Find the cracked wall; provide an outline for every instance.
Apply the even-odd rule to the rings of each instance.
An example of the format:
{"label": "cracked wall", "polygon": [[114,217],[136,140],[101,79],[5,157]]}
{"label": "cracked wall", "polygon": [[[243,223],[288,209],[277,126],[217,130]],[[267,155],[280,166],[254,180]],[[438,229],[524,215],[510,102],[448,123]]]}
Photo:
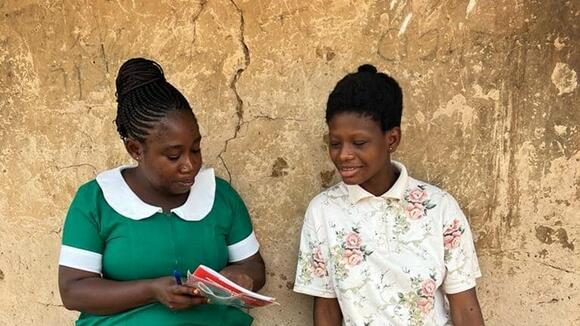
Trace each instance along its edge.
{"label": "cracked wall", "polygon": [[337,80],[363,62],[370,62],[399,79],[405,93],[402,146],[396,154],[413,175],[449,190],[456,196],[470,218],[484,275],[477,288],[488,325],[580,324],[580,251],[576,242],[580,235],[580,146],[577,74],[579,63],[578,1],[493,1],[387,0],[365,1],[291,0],[173,1],[116,0],[95,2],[7,0],[0,3],[0,312],[0,324],[55,325],[70,323],[76,315],[61,308],[56,283],[56,267],[63,216],[77,186],[103,170],[128,161],[112,123],[115,114],[114,79],[119,65],[130,56],[147,56],[161,62],[171,82],[184,92],[194,107],[202,127],[204,159],[240,191],[251,211],[268,269],[268,282],[264,292],[279,298],[281,306],[255,311],[256,325],[310,325],[310,299],[291,293],[298,238],[304,210],[311,196],[338,180],[326,153],[323,113],[326,97]]}

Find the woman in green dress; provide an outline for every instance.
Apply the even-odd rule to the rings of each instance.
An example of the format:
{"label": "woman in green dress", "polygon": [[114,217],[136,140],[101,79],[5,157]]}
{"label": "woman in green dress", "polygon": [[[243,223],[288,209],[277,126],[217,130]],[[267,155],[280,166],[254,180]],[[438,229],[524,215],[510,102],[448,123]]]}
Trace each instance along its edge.
{"label": "woman in green dress", "polygon": [[59,288],[65,308],[82,312],[76,325],[250,325],[253,319],[241,310],[232,307],[212,304],[197,290],[180,284],[172,274],[176,272],[182,275],[202,264],[217,270],[245,288],[256,291],[265,284],[265,268],[247,209],[239,195],[227,182],[215,176],[213,169],[203,166],[200,148],[201,136],[196,118],[184,96],[166,80],[160,65],[147,59],[137,58],[128,60],[121,66],[116,80],[118,104],[116,122],[118,132],[130,156],[137,161],[137,166],[122,166],[101,173],[78,189],[65,220],[59,264]]}

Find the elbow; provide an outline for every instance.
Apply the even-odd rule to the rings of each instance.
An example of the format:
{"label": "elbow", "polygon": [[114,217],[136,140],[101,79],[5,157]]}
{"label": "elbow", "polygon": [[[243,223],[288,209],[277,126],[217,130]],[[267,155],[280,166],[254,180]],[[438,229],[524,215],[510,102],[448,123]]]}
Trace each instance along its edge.
{"label": "elbow", "polygon": [[59,287],[59,291],[61,299],[63,305],[67,310],[76,311],[80,311],[79,302],[79,300],[76,300],[74,297],[72,284],[60,284]]}
{"label": "elbow", "polygon": [[257,291],[263,288],[266,282],[266,268],[265,263],[262,259],[259,265],[260,273],[259,273],[261,277],[260,277],[255,281],[257,281],[254,285],[254,290]]}
{"label": "elbow", "polygon": [[63,304],[64,308],[65,308],[70,311],[81,311],[78,308],[73,305],[69,303],[70,304],[65,303],[63,299]]}
{"label": "elbow", "polygon": [[68,310],[75,311],[79,311],[77,306],[75,304],[75,300],[73,300],[68,292],[70,292],[63,289],[61,289],[60,292],[61,300],[64,307]]}

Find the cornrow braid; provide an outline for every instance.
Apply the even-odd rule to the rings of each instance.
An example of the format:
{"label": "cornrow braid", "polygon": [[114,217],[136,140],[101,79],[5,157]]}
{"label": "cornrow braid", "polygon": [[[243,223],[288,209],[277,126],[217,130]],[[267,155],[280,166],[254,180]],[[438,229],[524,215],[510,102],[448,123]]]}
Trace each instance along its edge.
{"label": "cornrow braid", "polygon": [[162,68],[157,62],[142,58],[134,58],[125,62],[120,68],[116,79],[117,97],[117,115],[115,121],[119,135],[124,140],[132,138],[140,142],[144,142],[154,124],[172,111],[192,111],[188,102],[182,94],[172,85],[166,81]]}

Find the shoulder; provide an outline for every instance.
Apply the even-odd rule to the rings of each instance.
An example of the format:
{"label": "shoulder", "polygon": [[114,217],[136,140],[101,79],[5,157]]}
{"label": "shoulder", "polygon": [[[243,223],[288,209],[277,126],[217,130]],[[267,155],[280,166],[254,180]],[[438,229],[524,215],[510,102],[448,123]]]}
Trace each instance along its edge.
{"label": "shoulder", "polygon": [[413,201],[420,197],[418,196],[423,196],[428,199],[439,202],[448,200],[449,198],[454,199],[448,192],[437,186],[431,184],[424,181],[409,177],[407,189],[405,193],[405,199],[408,201]]}
{"label": "shoulder", "polygon": [[95,201],[102,198],[102,190],[95,178],[78,187],[75,197],[74,201],[81,201],[85,202],[90,201]]}
{"label": "shoulder", "polygon": [[347,186],[342,182],[339,183],[324,190],[312,198],[308,206],[308,211],[312,213],[317,212],[322,212],[331,207],[342,207],[348,203],[349,196]]}
{"label": "shoulder", "polygon": [[74,197],[69,206],[67,213],[67,220],[76,220],[80,216],[91,217],[96,218],[101,209],[103,203],[105,202],[102,190],[96,180],[93,179],[79,186]]}
{"label": "shoulder", "polygon": [[435,212],[439,212],[443,218],[449,214],[456,215],[463,212],[462,211],[457,201],[453,195],[437,186],[430,184],[426,182],[409,177],[408,187],[405,193],[405,202],[410,203],[418,203],[429,210],[433,208]]}
{"label": "shoulder", "polygon": [[229,182],[221,178],[216,176],[215,179],[215,191],[217,196],[226,198],[227,199],[236,198],[240,197],[238,193]]}
{"label": "shoulder", "polygon": [[240,209],[247,210],[244,201],[240,195],[229,182],[221,178],[216,176],[215,179],[215,198],[216,204],[220,205],[224,205],[231,208],[233,210],[238,210]]}
{"label": "shoulder", "polygon": [[215,177],[216,189],[217,190],[233,191],[233,188],[229,182],[217,176]]}

